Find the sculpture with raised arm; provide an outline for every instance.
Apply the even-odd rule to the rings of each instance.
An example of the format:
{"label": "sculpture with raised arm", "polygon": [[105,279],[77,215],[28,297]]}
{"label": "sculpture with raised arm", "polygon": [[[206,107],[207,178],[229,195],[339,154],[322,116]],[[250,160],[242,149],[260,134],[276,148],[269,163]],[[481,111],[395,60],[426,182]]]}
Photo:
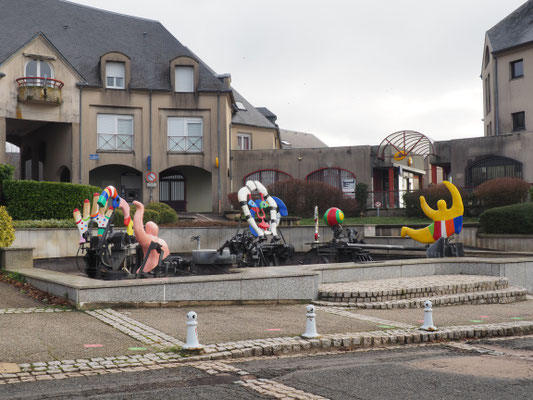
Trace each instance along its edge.
{"label": "sculpture with raised arm", "polygon": [[157,251],[149,251],[150,246],[153,242],[161,245],[162,259],[165,259],[170,253],[167,243],[162,239],[158,237],[158,226],[152,221],[147,222],[145,228],[143,224],[144,205],[137,201],[132,202],[136,207],[136,211],[133,220],[133,229],[135,237],[142,249],[145,257],[149,254],[143,269],[141,272],[147,273],[153,270],[158,265],[160,256]]}
{"label": "sculpture with raised arm", "polygon": [[425,215],[432,219],[435,222],[424,228],[415,230],[407,227],[402,227],[401,232],[401,237],[408,236],[417,241],[423,243],[433,243],[441,238],[446,238],[454,234],[458,234],[462,231],[464,209],[463,202],[459,190],[451,183],[443,180],[443,184],[447,187],[451,194],[452,198],[452,204],[450,208],[447,208],[446,201],[442,199],[437,202],[437,210],[432,209],[427,203],[424,196],[420,196],[420,201],[421,207]]}

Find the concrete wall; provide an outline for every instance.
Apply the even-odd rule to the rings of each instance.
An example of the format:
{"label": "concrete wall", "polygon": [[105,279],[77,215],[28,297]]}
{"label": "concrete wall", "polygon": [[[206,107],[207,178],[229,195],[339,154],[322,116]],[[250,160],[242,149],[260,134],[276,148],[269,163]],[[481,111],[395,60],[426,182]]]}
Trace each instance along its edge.
{"label": "concrete wall", "polygon": [[371,155],[370,146],[356,146],[352,147],[343,147],[308,149],[259,150],[245,151],[236,151],[232,152],[233,157],[232,172],[233,170],[232,191],[237,191],[242,185],[244,176],[252,172],[262,169],[277,169],[289,174],[298,179],[305,179],[306,175],[321,168],[336,167],[347,169],[356,175],[357,182],[365,183],[371,187]]}
{"label": "concrete wall", "polygon": [[530,160],[530,156],[533,151],[533,132],[518,133],[480,138],[481,137],[439,142],[435,143],[438,156],[436,159],[439,164],[448,162],[451,166],[451,175],[453,179],[453,183],[459,186],[466,186],[466,181],[467,167],[476,161],[491,155],[508,157],[523,163],[522,167],[523,179],[529,182],[533,182],[533,164]]}

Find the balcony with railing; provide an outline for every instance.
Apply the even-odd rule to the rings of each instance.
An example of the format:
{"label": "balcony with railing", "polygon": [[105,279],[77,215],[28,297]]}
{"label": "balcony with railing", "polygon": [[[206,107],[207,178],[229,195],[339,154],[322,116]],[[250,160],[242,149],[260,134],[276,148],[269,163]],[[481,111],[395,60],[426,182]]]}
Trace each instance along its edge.
{"label": "balcony with railing", "polygon": [[168,148],[169,152],[184,153],[201,153],[203,150],[203,136],[168,136]]}
{"label": "balcony with railing", "polygon": [[18,87],[18,102],[34,103],[50,105],[55,105],[57,106],[62,104],[62,90],[64,83],[55,79],[44,77],[21,77],[16,80]]}

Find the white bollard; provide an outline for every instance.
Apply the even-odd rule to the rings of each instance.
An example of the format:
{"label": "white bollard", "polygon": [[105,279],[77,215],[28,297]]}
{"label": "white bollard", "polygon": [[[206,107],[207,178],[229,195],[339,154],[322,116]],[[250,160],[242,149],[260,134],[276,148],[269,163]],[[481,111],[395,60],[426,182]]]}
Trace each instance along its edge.
{"label": "white bollard", "polygon": [[313,305],[307,305],[306,308],[307,313],[306,314],[306,330],[302,337],[307,338],[316,338],[321,336],[317,333],[316,325],[316,321],[315,319],[316,315],[315,310],[315,306]]}
{"label": "white bollard", "polygon": [[187,337],[185,345],[184,344],[183,349],[190,350],[198,350],[204,347],[199,343],[198,339],[197,324],[198,326],[197,317],[197,313],[191,310],[187,315]]}
{"label": "white bollard", "polygon": [[434,326],[433,322],[432,311],[432,305],[431,301],[427,300],[424,304],[424,322],[420,329],[428,331],[435,331],[438,329]]}

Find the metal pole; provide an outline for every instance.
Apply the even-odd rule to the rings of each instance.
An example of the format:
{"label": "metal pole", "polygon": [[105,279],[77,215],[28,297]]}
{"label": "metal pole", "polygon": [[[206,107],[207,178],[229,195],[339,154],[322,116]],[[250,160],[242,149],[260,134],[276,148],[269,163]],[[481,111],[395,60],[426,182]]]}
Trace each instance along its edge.
{"label": "metal pole", "polygon": [[221,158],[220,151],[221,153],[220,128],[220,90],[217,93],[217,156],[219,160],[219,163],[217,168],[218,178],[218,212],[221,213],[221,171],[220,173],[221,165]]}

